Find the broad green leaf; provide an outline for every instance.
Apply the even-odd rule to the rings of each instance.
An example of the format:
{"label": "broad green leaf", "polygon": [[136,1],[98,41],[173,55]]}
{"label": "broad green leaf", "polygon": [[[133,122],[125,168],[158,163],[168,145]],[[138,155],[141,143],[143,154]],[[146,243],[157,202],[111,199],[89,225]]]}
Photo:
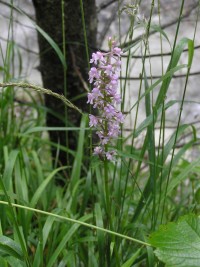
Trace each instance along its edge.
{"label": "broad green leaf", "polygon": [[193,214],[189,214],[180,218],[177,223],[171,222],[166,225],[161,226],[157,231],[152,234],[149,239],[149,243],[156,248],[155,253],[158,258],[166,264],[166,267],[200,267],[200,218]]}
{"label": "broad green leaf", "polygon": [[0,254],[4,256],[9,255],[21,260],[24,258],[23,252],[22,252],[21,248],[18,243],[17,243],[13,240],[12,239],[5,236],[1,236],[0,239]]}

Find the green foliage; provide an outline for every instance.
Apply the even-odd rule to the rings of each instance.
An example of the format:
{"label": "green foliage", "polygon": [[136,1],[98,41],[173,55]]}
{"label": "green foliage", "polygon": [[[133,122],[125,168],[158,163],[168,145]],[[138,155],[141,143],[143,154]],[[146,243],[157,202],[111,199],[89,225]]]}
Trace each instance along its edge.
{"label": "green foliage", "polygon": [[[189,159],[192,150],[199,140],[197,130],[194,125],[180,123],[184,107],[187,82],[194,55],[194,40],[186,38],[178,39],[180,18],[176,25],[176,35],[172,44],[169,37],[160,25],[153,25],[150,18],[148,22],[142,21],[138,22],[134,14],[130,19],[130,26],[124,44],[124,56],[123,61],[125,81],[121,81],[122,111],[126,112],[130,74],[133,63],[132,58],[138,50],[142,51],[142,64],[138,97],[130,100],[127,115],[131,120],[131,130],[122,125],[122,134],[116,145],[117,157],[116,162],[104,163],[92,155],[92,132],[88,126],[88,114],[83,114],[78,128],[68,122],[66,127],[45,127],[45,114],[50,111],[58,120],[67,121],[66,113],[60,114],[46,107],[40,93],[51,94],[63,101],[76,112],[80,112],[81,107],[76,107],[73,103],[74,99],[69,100],[44,88],[20,81],[23,68],[23,56],[12,35],[13,23],[11,13],[8,39],[5,53],[1,50],[2,65],[0,69],[1,76],[0,89],[0,217],[1,224],[0,233],[0,266],[26,267],[57,266],[113,267],[168,266],[200,266],[199,217],[192,214],[182,217],[175,223],[180,216],[192,212],[200,213],[200,190],[199,186],[200,158]],[[155,81],[147,78],[148,65],[151,61],[149,46],[151,30],[160,36],[160,43],[167,41],[171,54],[168,66],[164,71],[163,56],[161,52],[163,75]],[[73,151],[59,144],[50,142],[47,131],[74,131],[77,137],[77,149]],[[183,84],[184,92],[178,99],[167,100],[169,90],[173,85],[173,76],[182,70],[186,70],[186,78]],[[58,152],[61,150],[72,155],[74,159],[72,164],[53,168],[50,151],[53,146]],[[49,44],[50,49],[54,49],[63,66],[63,70],[67,70],[65,49],[61,51],[60,46],[45,32],[39,26],[34,24],[35,29],[44,37]],[[179,106],[178,117],[173,119],[175,126],[166,139],[167,124],[171,119],[168,115],[169,110]],[[87,57],[89,52],[83,7],[83,1],[80,1],[85,50]],[[146,117],[141,121],[137,121],[140,105],[145,111]],[[143,36],[134,41],[133,36],[138,28],[144,31]],[[19,90],[23,90],[23,97],[31,101],[19,102],[17,97]],[[11,12],[19,12],[27,17],[25,13],[10,3]],[[187,64],[180,64],[183,53],[187,53]],[[18,71],[13,66],[16,59],[19,63]],[[172,221],[163,227],[159,225]],[[192,101],[186,104],[193,105]],[[181,10],[178,18],[182,16]]]}

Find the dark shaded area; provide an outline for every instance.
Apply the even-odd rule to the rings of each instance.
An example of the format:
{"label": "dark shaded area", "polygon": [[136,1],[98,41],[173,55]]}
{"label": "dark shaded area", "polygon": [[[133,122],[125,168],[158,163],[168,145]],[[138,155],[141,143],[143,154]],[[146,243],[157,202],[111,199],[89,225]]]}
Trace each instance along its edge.
{"label": "dark shaded area", "polygon": [[[80,1],[78,0],[66,0],[64,4],[65,20],[66,52],[67,70],[66,69],[67,83],[67,93],[66,97],[70,100],[72,99],[73,103],[84,111],[88,111],[89,107],[86,103],[87,99],[86,95],[82,98],[73,101],[73,98],[86,92],[80,78],[77,74],[77,69],[81,74],[83,79],[87,80],[88,67],[84,43],[84,36],[81,16]],[[38,37],[40,53],[40,69],[42,76],[43,86],[52,90],[60,94],[64,94],[64,72],[63,67],[58,57],[55,52],[40,33]],[[51,0],[33,0],[36,13],[36,22],[59,46],[62,51],[62,16],[61,1]],[[47,107],[61,116],[62,120],[50,113],[47,114],[47,126],[52,127],[61,127],[67,125],[80,126],[80,114],[71,109],[67,109],[67,119],[65,116],[65,107],[59,100],[47,95],[45,98],[45,103]],[[85,16],[86,29],[88,38],[89,46],[96,47],[96,9],[94,0],[86,0],[88,1],[83,1]],[[50,136],[51,141],[66,146],[67,144],[65,132],[57,131],[59,132],[51,131]],[[68,132],[68,144],[70,149],[76,149],[76,133]],[[60,150],[59,159],[59,165],[66,165],[67,163],[66,153],[61,151]],[[52,148],[52,152],[53,160],[55,160],[56,154],[56,150]],[[73,159],[71,157],[69,161],[71,163]]]}

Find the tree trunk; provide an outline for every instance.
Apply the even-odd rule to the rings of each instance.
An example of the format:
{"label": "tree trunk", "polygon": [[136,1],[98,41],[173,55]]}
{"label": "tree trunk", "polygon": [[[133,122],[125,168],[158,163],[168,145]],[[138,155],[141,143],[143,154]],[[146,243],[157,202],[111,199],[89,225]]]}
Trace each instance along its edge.
{"label": "tree trunk", "polygon": [[[78,96],[86,92],[80,78],[77,74],[77,68],[84,80],[87,81],[88,65],[84,43],[84,34],[82,25],[80,4],[80,0],[64,0],[64,9],[66,45],[66,56],[67,68],[66,73],[57,55],[50,45],[40,33],[38,35],[40,54],[40,68],[44,87],[55,91],[60,94],[64,94],[64,75],[66,75],[66,83],[67,93],[66,97],[70,100],[72,99],[73,103],[84,111],[88,111],[87,99],[86,95],[83,97],[73,101],[73,98]],[[62,51],[63,48],[62,25],[62,14],[61,1],[51,0],[33,0],[36,13],[36,22],[59,46]],[[65,115],[65,108],[62,102],[48,95],[44,97],[46,106],[51,111],[47,113],[47,126],[52,127],[60,127],[68,125],[79,126],[80,124],[80,114],[73,110],[68,108],[67,111],[67,119]],[[95,0],[83,0],[86,27],[88,44],[92,47],[95,47],[96,43],[96,13]],[[63,146],[67,146],[71,149],[75,149],[77,141],[75,133],[69,132],[67,141],[66,133],[59,131],[50,131],[50,140],[55,143],[59,143]],[[60,151],[58,159],[61,165],[66,165],[67,161],[66,152]],[[56,157],[56,149],[52,149],[53,162]],[[54,113],[54,112],[64,119],[59,119]]]}

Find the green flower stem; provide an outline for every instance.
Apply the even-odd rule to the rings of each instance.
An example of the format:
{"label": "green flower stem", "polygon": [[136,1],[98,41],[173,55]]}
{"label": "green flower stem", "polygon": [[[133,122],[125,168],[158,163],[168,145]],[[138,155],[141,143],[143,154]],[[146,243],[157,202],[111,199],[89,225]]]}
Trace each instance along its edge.
{"label": "green flower stem", "polygon": [[[110,196],[109,187],[108,170],[108,161],[106,157],[105,156],[104,163],[104,177],[105,189],[105,193],[106,211],[107,215],[106,220],[106,226],[108,229],[112,229],[111,224],[111,213]],[[110,264],[110,245],[111,241],[109,236],[107,236],[106,249],[107,266],[111,265]],[[105,152],[109,151],[108,150],[107,145],[105,145]],[[106,123],[107,125],[107,122]]]}
{"label": "green flower stem", "polygon": [[[105,194],[106,206],[106,210],[108,217],[108,224],[109,226],[111,222],[110,221],[110,205],[111,207],[110,202],[110,195],[108,174],[108,161],[105,157],[104,162],[104,175],[105,179],[104,177],[105,181],[104,180],[105,184]],[[105,152],[107,152],[108,151],[107,146],[106,144],[105,146]]]}
{"label": "green flower stem", "polygon": [[[32,208],[27,206],[23,206],[18,204],[10,203],[13,207],[15,207],[38,213],[45,215],[54,217],[58,219],[64,220],[70,222],[79,224],[92,229],[101,231],[107,233],[111,235],[117,236],[130,241],[146,246],[150,246],[151,247],[152,245],[148,243],[142,241],[125,235],[100,227],[87,223],[77,220],[64,216],[59,215],[45,211],[37,209]],[[7,205],[9,205],[9,203],[5,201],[0,201],[0,204]]]}
{"label": "green flower stem", "polygon": [[72,103],[63,95],[61,95],[50,90],[51,89],[46,89],[42,87],[37,86],[32,84],[24,83],[15,83],[9,82],[11,83],[0,83],[0,87],[4,87],[15,86],[22,88],[28,88],[40,93],[47,94],[55,97],[59,99],[67,106],[74,109],[80,113],[83,114],[83,112],[77,107]]}

